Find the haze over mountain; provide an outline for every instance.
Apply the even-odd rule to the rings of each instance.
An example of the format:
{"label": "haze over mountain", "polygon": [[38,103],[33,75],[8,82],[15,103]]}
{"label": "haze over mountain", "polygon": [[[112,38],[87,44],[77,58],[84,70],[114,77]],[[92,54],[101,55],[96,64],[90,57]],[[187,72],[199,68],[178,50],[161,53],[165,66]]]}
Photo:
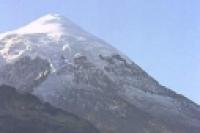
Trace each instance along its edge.
{"label": "haze over mountain", "polygon": [[38,97],[43,101],[48,102],[53,106],[68,112],[72,112],[78,116],[90,121],[102,133],[168,133],[199,133],[200,129],[200,107],[190,100],[181,95],[177,94],[169,89],[161,85],[125,55],[114,48],[109,44],[85,31],[69,20],[57,14],[50,14],[36,20],[25,26],[16,30],[7,32],[0,35],[0,84],[4,84],[15,87],[20,93],[30,93]]}

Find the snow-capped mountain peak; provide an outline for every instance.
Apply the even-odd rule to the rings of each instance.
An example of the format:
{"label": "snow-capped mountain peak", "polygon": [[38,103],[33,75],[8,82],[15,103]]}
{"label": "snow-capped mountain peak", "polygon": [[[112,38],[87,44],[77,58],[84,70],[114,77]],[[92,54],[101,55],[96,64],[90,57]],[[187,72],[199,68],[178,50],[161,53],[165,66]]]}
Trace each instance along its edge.
{"label": "snow-capped mountain peak", "polygon": [[[100,41],[95,37],[88,33],[68,19],[58,14],[48,14],[35,20],[26,25],[15,30],[4,33],[0,35],[0,43],[3,43],[0,46],[0,54],[1,60],[6,60],[4,62],[10,62],[24,56],[28,55],[32,57],[38,57],[36,56],[42,57],[53,62],[54,67],[59,66],[58,62],[62,56],[69,60],[78,53],[88,56],[92,61],[97,62],[98,66],[101,66],[102,62],[97,60],[99,60],[99,54],[108,55],[118,52],[114,48],[107,44]],[[37,39],[37,44],[34,43]],[[97,52],[91,52],[95,50]]]}
{"label": "snow-capped mountain peak", "polygon": [[15,32],[19,34],[37,33],[41,33],[56,34],[58,35],[63,34],[64,31],[62,30],[64,29],[62,25],[62,22],[60,22],[64,20],[58,15],[50,14],[49,14],[36,20],[32,22],[24,27],[17,29]]}
{"label": "snow-capped mountain peak", "polygon": [[136,64],[123,54],[105,42],[92,35],[87,33],[78,26],[69,20],[57,14],[48,14],[19,29],[5,33],[0,35],[0,84],[4,84],[15,87],[18,91],[31,93],[42,99],[44,102],[48,102],[54,106],[75,114],[88,120],[92,123],[103,133],[123,133],[121,132],[130,133],[136,132],[149,133],[161,132],[174,133],[199,133],[200,127],[200,108],[194,103],[181,95],[179,95],[167,88],[161,85],[144,71]]}
{"label": "snow-capped mountain peak", "polygon": [[52,36],[58,38],[63,35],[70,35],[68,34],[76,35],[85,34],[85,33],[80,27],[76,25],[68,19],[62,16],[63,15],[55,14],[48,14],[46,15],[41,17],[37,19],[36,20],[29,23],[28,24],[13,31],[11,31],[1,34],[0,38],[2,38],[6,36],[6,35],[15,34],[23,35],[26,34],[33,34],[42,33],[47,34],[50,36]]}

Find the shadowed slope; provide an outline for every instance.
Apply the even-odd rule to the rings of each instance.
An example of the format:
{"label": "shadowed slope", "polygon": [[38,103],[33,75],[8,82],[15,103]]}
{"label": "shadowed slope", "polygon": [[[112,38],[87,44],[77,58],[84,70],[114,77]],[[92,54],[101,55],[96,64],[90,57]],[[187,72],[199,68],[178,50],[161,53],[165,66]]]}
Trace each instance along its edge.
{"label": "shadowed slope", "polygon": [[17,93],[15,89],[7,86],[1,86],[0,89],[0,133],[98,133],[98,131],[90,124],[87,121],[83,120],[76,116],[70,113],[67,113],[53,107],[46,103],[41,103],[35,96],[28,94],[23,94]]}

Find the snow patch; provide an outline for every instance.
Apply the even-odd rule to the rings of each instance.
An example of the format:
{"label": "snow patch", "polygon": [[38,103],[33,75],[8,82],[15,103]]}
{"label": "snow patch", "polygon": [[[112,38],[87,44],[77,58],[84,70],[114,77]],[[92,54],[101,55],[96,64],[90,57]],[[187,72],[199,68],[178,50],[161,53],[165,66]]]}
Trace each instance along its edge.
{"label": "snow patch", "polygon": [[74,56],[75,59],[78,58],[82,57],[83,55],[80,53],[76,53]]}

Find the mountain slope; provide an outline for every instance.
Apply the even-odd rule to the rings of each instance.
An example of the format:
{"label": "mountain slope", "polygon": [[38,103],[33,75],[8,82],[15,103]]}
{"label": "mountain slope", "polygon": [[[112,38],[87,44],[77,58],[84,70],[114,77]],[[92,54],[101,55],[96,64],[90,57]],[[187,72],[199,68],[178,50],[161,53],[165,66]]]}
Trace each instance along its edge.
{"label": "mountain slope", "polygon": [[200,107],[185,97],[177,94],[169,89],[161,85],[144,71],[136,64],[120,52],[107,43],[88,33],[70,21],[58,15],[47,15],[19,29],[2,34],[0,38],[0,84],[7,84],[16,87],[19,92],[28,92],[34,94],[42,100],[48,102],[54,106],[73,113],[90,121],[103,133],[120,133],[124,132],[129,133],[157,133],[155,132],[164,133],[198,133],[200,129]]}
{"label": "mountain slope", "polygon": [[11,87],[5,86],[1,86],[0,89],[0,132],[3,133],[56,133],[87,133],[89,132],[94,133],[98,133],[98,131],[90,124],[86,121],[81,119],[73,114],[61,111],[60,109],[54,108],[48,104],[40,102],[35,96],[28,94],[23,94],[17,93],[15,89]]}

